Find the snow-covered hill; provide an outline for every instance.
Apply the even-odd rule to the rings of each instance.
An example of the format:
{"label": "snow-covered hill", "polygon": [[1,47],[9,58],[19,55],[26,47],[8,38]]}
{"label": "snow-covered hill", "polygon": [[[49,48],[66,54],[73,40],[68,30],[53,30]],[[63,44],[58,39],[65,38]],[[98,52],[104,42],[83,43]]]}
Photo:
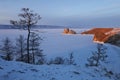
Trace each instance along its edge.
{"label": "snow-covered hill", "polygon": [[[46,65],[48,64],[40,65],[36,65],[28,64],[20,62],[12,61],[8,61],[2,60],[0,57],[0,80],[119,80],[120,74],[120,53],[120,48],[112,45],[107,44],[103,44],[107,47],[107,54],[108,56],[105,63],[101,63],[101,66],[97,67],[86,67],[85,65],[87,62],[87,58],[88,58],[92,55],[92,51],[96,51],[96,44],[98,43],[94,43],[92,40],[93,36],[91,35],[83,35],[79,34],[81,31],[85,31],[87,29],[74,29],[78,34],[74,35],[68,35],[62,34],[63,29],[41,29],[43,30],[39,30],[35,31],[38,32],[44,40],[42,42],[41,47],[44,51],[43,52],[46,56],[47,59],[49,59],[53,58],[57,56],[61,56],[65,58],[68,57],[69,53],[73,52],[73,54],[76,65],[69,65],[65,64],[59,65]],[[23,31],[17,30],[0,30],[0,39],[2,39],[6,37],[7,36],[11,38],[13,40],[20,34],[26,35],[26,32],[22,30]]]}

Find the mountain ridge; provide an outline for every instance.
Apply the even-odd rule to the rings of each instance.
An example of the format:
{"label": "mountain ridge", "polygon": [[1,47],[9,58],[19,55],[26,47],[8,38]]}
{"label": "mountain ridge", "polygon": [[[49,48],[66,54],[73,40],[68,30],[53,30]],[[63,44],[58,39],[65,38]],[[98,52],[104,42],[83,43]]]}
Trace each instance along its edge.
{"label": "mountain ridge", "polygon": [[[53,29],[66,28],[79,28],[77,27],[66,26],[62,26],[52,25],[35,25],[35,27],[33,28],[38,29],[44,29],[44,28],[48,29],[52,29],[55,28]],[[16,27],[12,25],[8,25],[0,24],[0,29],[18,29]]]}

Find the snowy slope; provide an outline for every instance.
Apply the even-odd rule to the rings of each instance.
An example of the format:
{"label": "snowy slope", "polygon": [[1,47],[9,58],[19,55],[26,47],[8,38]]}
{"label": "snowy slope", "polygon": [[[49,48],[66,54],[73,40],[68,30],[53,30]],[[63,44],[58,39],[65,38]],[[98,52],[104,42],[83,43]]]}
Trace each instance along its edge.
{"label": "snowy slope", "polygon": [[99,72],[95,72],[95,71],[91,69],[85,68],[84,69],[79,66],[65,65],[40,65],[36,66],[30,65],[23,63],[14,62],[12,61],[13,62],[2,61],[1,59],[0,64],[0,80],[113,80],[108,78],[109,77],[105,77],[98,74],[100,74]]}
{"label": "snowy slope", "polygon": [[[120,57],[120,48],[112,45],[106,44],[105,45],[107,48],[107,53],[108,57],[106,61],[107,61],[106,63],[102,63],[103,67],[102,65],[103,68],[99,67],[98,68],[94,67],[86,67],[85,65],[87,62],[87,58],[91,56],[92,54],[91,52],[96,50],[96,42],[95,44],[92,40],[93,36],[91,35],[83,35],[79,34],[73,35],[68,35],[62,34],[63,29],[41,29],[43,30],[38,30],[38,32],[44,40],[42,42],[41,47],[44,51],[42,52],[47,55],[46,56],[48,59],[53,58],[56,56],[68,57],[69,53],[73,52],[76,65],[64,65],[66,64],[60,65],[33,65],[20,62],[10,61],[5,61],[1,59],[0,60],[0,80],[115,80],[116,77],[113,75],[110,76],[112,77],[106,76],[105,75],[105,71],[101,69],[105,68],[104,67],[108,69],[106,70],[112,71],[114,74],[119,73],[120,73],[120,61],[119,63]],[[25,31],[15,30],[0,30],[0,39],[4,38],[7,36],[13,39],[20,34],[26,35],[26,33]],[[84,30],[86,29],[73,29],[79,33]]]}

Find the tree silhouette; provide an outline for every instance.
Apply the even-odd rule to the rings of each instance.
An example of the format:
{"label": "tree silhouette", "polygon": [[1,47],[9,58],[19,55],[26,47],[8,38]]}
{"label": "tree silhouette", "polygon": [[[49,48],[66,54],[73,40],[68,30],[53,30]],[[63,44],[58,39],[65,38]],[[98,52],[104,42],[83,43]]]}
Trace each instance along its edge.
{"label": "tree silhouette", "polygon": [[16,40],[16,51],[20,56],[19,60],[22,61],[23,61],[24,52],[26,51],[26,42],[24,41],[26,41],[23,35],[19,35],[19,36]]}
{"label": "tree silhouette", "polygon": [[39,57],[43,56],[42,51],[44,50],[40,49],[40,43],[42,39],[41,40],[41,36],[40,38],[39,35],[33,32],[31,32],[30,39],[30,51],[32,55],[32,63],[35,64],[35,56],[42,55]]}
{"label": "tree silhouette", "polygon": [[11,56],[14,52],[14,48],[12,44],[12,41],[7,37],[3,40],[3,44],[1,48],[1,49],[5,55],[3,58],[6,60],[10,61],[11,59],[12,61],[12,56]]}
{"label": "tree silhouette", "polygon": [[105,61],[106,57],[107,59],[106,50],[107,49],[103,44],[99,44],[98,42],[97,47],[97,51],[92,52],[92,56],[86,60],[90,63],[86,64],[86,66],[99,66],[100,62],[101,61]]}
{"label": "tree silhouette", "polygon": [[28,8],[22,8],[22,14],[21,12],[18,16],[20,17],[20,20],[18,21],[10,20],[10,23],[14,25],[15,26],[20,29],[24,29],[27,30],[28,34],[27,35],[27,55],[28,59],[27,62],[30,63],[30,59],[29,54],[30,54],[29,45],[30,43],[29,42],[30,38],[31,28],[35,26],[34,25],[38,23],[38,22],[41,18],[39,14],[38,16],[38,14],[33,12],[33,11]]}

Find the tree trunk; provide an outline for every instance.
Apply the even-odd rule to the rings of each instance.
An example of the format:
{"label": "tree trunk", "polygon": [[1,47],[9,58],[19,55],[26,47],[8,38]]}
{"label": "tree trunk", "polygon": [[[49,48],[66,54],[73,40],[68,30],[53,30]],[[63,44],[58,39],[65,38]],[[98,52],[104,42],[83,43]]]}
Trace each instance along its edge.
{"label": "tree trunk", "polygon": [[23,61],[23,47],[22,42],[20,42],[21,44],[21,51],[20,49],[21,55],[21,61]]}
{"label": "tree trunk", "polygon": [[30,58],[29,53],[30,55],[29,50],[29,44],[30,34],[30,30],[28,26],[28,30],[27,43],[27,53],[28,61],[26,62],[30,63]]}
{"label": "tree trunk", "polygon": [[98,48],[98,54],[97,52],[98,57],[97,55],[96,66],[100,65],[99,64],[101,51],[100,46]]}
{"label": "tree trunk", "polygon": [[33,64],[35,64],[35,60],[34,51],[33,52]]}

